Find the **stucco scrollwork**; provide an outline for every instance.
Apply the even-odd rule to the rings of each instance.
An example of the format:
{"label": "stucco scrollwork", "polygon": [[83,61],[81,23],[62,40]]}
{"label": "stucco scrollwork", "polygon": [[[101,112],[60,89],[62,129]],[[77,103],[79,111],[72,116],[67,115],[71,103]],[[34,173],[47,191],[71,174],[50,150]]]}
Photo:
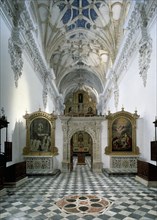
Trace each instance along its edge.
{"label": "stucco scrollwork", "polygon": [[141,33],[142,37],[139,43],[139,65],[140,73],[139,73],[142,78],[144,86],[144,87],[146,86],[147,78],[147,74],[151,60],[152,46],[152,40],[148,34],[147,29],[148,20],[147,17],[144,5],[143,4],[140,11],[141,19],[140,18]]}
{"label": "stucco scrollwork", "polygon": [[47,103],[48,89],[48,75],[50,73],[48,73],[46,74],[45,75],[44,82],[43,91],[42,98],[43,96],[43,101],[44,109],[46,109]]}
{"label": "stucco scrollwork", "polygon": [[9,39],[8,45],[8,49],[10,56],[11,62],[11,66],[14,73],[15,86],[18,87],[18,81],[22,74],[23,63],[22,54],[22,50],[20,44],[19,34],[19,30],[18,28],[14,28],[12,32],[12,34],[10,38]]}
{"label": "stucco scrollwork", "polygon": [[22,50],[25,44],[23,43],[20,37],[20,17],[24,9],[24,2],[20,1],[15,1],[14,4],[14,15],[12,15],[11,20],[12,18],[12,23],[13,27],[12,28],[11,37],[9,38],[8,45],[8,49],[10,56],[11,62],[11,66],[14,73],[15,86],[18,87],[18,80],[22,74],[23,63],[22,54]]}
{"label": "stucco scrollwork", "polygon": [[144,87],[146,86],[147,80],[147,74],[151,60],[152,46],[152,41],[150,37],[148,37],[147,41],[144,39],[143,38],[140,42],[139,55],[139,65],[140,71],[139,73],[142,78]]}

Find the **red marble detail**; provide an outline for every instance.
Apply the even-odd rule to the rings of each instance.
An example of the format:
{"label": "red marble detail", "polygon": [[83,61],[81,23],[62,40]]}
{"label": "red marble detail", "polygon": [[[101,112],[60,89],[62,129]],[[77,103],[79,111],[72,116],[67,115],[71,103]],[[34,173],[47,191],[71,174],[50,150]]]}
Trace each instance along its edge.
{"label": "red marble detail", "polygon": [[92,214],[96,215],[104,213],[112,204],[109,200],[99,195],[73,195],[71,196],[66,196],[59,200],[55,203],[60,210],[68,214],[79,214],[77,213],[84,214]]}

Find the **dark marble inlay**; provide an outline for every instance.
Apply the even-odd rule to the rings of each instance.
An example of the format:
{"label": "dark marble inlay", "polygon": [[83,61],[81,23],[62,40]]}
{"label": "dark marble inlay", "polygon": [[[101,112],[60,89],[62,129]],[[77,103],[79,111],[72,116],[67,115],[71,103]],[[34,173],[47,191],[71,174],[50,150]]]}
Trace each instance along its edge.
{"label": "dark marble inlay", "polygon": [[67,202],[76,202],[76,199],[66,199]]}
{"label": "dark marble inlay", "polygon": [[73,196],[68,196],[64,197],[55,204],[63,211],[67,213],[72,213],[89,214],[87,213],[94,214],[101,214],[103,210],[104,211],[111,205],[109,201],[106,198],[95,195],[71,195]]}
{"label": "dark marble inlay", "polygon": [[100,199],[90,199],[91,202],[96,202],[100,201]]}
{"label": "dark marble inlay", "polygon": [[74,204],[67,204],[63,207],[66,208],[73,208],[77,206]]}
{"label": "dark marble inlay", "polygon": [[86,206],[80,206],[78,209],[81,211],[87,211],[89,208]]}
{"label": "dark marble inlay", "polygon": [[78,198],[81,200],[86,200],[88,198],[83,196]]}
{"label": "dark marble inlay", "polygon": [[91,206],[94,207],[103,207],[101,204],[97,203],[92,203]]}

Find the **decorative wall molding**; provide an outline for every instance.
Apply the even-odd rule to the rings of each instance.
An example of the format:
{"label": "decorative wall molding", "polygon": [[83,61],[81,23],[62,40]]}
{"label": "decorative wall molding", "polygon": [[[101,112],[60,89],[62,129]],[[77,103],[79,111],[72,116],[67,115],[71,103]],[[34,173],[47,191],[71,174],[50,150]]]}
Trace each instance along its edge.
{"label": "decorative wall molding", "polygon": [[46,82],[44,84],[42,98],[43,98],[43,102],[44,110],[46,109],[47,103],[48,90]]}
{"label": "decorative wall molding", "polygon": [[56,97],[55,104],[56,102],[55,107],[56,107],[55,112],[58,114],[63,114],[64,112],[65,107],[64,102],[64,100],[61,94],[60,95]]}
{"label": "decorative wall molding", "polygon": [[150,37],[149,36],[146,42],[145,39],[143,39],[141,40],[139,46],[140,44],[139,51],[139,67],[140,71],[139,73],[142,78],[144,87],[146,87],[147,79],[147,74],[150,64],[151,60],[152,46],[152,41]]}
{"label": "decorative wall molding", "polygon": [[137,161],[139,157],[137,156],[115,156],[117,157],[113,156],[115,157],[112,156],[110,159],[110,168],[113,169],[120,170],[121,172],[124,171],[126,172],[127,170],[127,173],[135,173],[133,172],[137,173]]}
{"label": "decorative wall molding", "polygon": [[[14,74],[15,86],[18,87],[18,81],[20,77],[22,74],[23,63],[22,54],[22,49],[24,45],[23,44],[20,37],[20,30],[19,26],[20,16],[23,10],[23,4],[25,3],[21,2],[15,1],[14,4],[11,9],[4,4],[5,8],[9,13],[8,15],[9,15],[12,21],[12,29],[11,36],[8,41],[8,51],[10,55],[11,62],[11,66]],[[3,2],[2,0],[2,3],[5,3]],[[12,14],[11,12],[12,10]]]}
{"label": "decorative wall molding", "polygon": [[29,174],[52,174],[54,170],[53,165],[53,159],[54,161],[53,157],[49,156],[25,156],[26,164],[26,173]]}
{"label": "decorative wall molding", "polygon": [[113,74],[113,78],[112,76],[113,84],[114,89],[113,87],[114,95],[114,103],[116,111],[117,111],[119,100],[119,90],[117,81],[117,77],[114,71]]}
{"label": "decorative wall molding", "polygon": [[141,31],[141,35],[142,35],[141,39],[139,43],[139,67],[140,71],[139,73],[142,78],[144,86],[144,87],[146,86],[147,78],[147,74],[149,67],[149,65],[151,61],[152,45],[152,40],[148,34],[147,27],[148,21],[145,9],[146,8],[142,5],[140,12],[141,18],[140,23]]}
{"label": "decorative wall molding", "polygon": [[118,110],[119,96],[119,90],[117,86],[117,89],[114,90],[114,101],[116,112]]}
{"label": "decorative wall molding", "polygon": [[101,172],[102,167],[101,154],[101,123],[104,119],[105,121],[105,117],[85,117],[87,118],[81,117],[72,117],[60,116],[61,122],[62,122],[63,136],[63,161],[62,163],[64,172],[68,172],[68,168],[70,164],[70,142],[73,135],[74,134],[79,131],[83,131],[88,133],[91,137],[92,141],[93,155],[92,154],[93,160],[93,171],[100,172]]}
{"label": "decorative wall molding", "polygon": [[19,37],[19,28],[14,28],[8,42],[8,51],[10,55],[11,63],[11,65],[14,75],[15,86],[18,87],[18,81],[22,74],[23,63],[22,54],[21,41]]}

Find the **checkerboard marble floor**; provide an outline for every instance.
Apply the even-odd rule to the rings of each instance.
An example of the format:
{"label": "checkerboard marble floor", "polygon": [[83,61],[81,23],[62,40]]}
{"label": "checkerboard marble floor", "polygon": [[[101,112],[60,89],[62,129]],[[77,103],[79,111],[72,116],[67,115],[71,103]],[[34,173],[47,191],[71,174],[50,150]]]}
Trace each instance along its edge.
{"label": "checkerboard marble floor", "polygon": [[[8,194],[0,197],[0,219],[5,220],[31,220],[29,219],[40,220],[80,220],[84,219],[89,220],[123,220],[121,219],[129,220],[133,219],[140,220],[157,219],[157,189],[153,188],[149,188],[136,181],[134,176],[131,177],[127,176],[106,176],[103,174],[98,174],[90,172],[89,161],[86,157],[87,162],[86,165],[77,165],[75,159],[74,170],[70,173],[62,173],[58,176],[39,176],[29,177],[26,183],[14,189],[8,189]],[[90,194],[94,194],[102,196],[106,198],[112,202],[112,206],[104,213],[100,215],[89,215],[79,216],[81,215],[68,214],[61,212],[55,204],[55,202],[65,196],[72,195],[77,195]]]}

